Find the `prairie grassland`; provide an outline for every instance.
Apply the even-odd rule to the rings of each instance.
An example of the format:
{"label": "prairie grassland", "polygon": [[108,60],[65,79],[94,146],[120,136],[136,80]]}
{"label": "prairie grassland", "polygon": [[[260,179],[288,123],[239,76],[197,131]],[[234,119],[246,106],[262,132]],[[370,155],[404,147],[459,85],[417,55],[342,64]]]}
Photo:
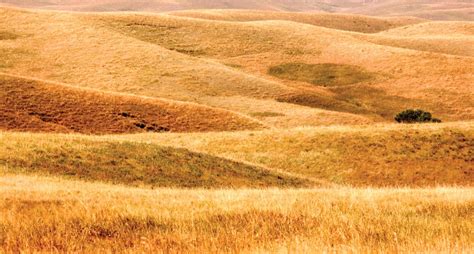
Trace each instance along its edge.
{"label": "prairie grassland", "polygon": [[9,172],[16,173],[42,174],[63,176],[71,178],[139,186],[159,187],[216,188],[230,187],[237,188],[246,187],[250,188],[279,187],[285,188],[292,187],[309,187],[317,185],[313,181],[268,169],[201,153],[191,152],[185,149],[180,149],[152,144],[146,144],[134,142],[122,142],[92,141],[81,138],[70,139],[65,136],[44,135],[12,134],[0,132],[0,166]]}
{"label": "prairie grassland", "polygon": [[[345,126],[319,127],[257,131],[201,133],[173,133],[95,136],[71,134],[45,134],[0,132],[0,163],[13,168],[21,168],[30,173],[41,172],[56,175],[67,175],[94,180],[120,180],[124,183],[131,179],[141,183],[146,179],[145,174],[151,174],[156,180],[148,183],[157,186],[181,186],[189,180],[185,173],[189,171],[196,179],[194,187],[212,187],[229,185],[234,186],[255,186],[273,185],[286,186],[299,186],[309,184],[296,179],[302,178],[319,185],[336,184],[358,186],[428,186],[449,185],[472,186],[474,182],[474,135],[473,122],[413,125]],[[171,171],[180,176],[175,179],[167,178]],[[235,169],[235,173],[226,172],[226,167]],[[126,172],[132,176],[120,178]],[[138,170],[130,170],[131,165]],[[284,177],[285,172],[290,178]],[[279,174],[283,179],[278,180]]]}
{"label": "prairie grassland", "polygon": [[225,110],[194,104],[133,95],[112,93],[88,89],[83,89],[68,85],[46,82],[28,78],[0,74],[0,129],[26,131],[59,132],[65,133],[74,132],[93,134],[127,133],[142,132],[163,132],[224,131],[258,129],[264,128],[263,124],[249,117]]}
{"label": "prairie grassland", "polygon": [[[474,90],[473,25],[468,22],[432,22],[410,18],[377,18],[354,15],[307,14],[227,11],[200,11],[172,13],[81,13],[0,8],[0,253],[37,252],[171,253],[362,252],[443,252],[470,253],[474,251]],[[421,108],[431,112],[444,123],[418,125],[388,124],[396,113],[408,108]],[[116,0],[79,3],[75,8],[108,9]],[[228,2],[264,7],[269,2],[249,1]],[[120,6],[143,8],[150,5],[123,1]],[[79,1],[54,1],[59,9]],[[41,5],[54,2],[32,0],[25,4]],[[156,7],[163,6],[164,1],[148,1]],[[183,1],[178,4],[195,6],[196,1]],[[14,131],[69,132],[65,133],[34,133]],[[392,0],[384,1],[390,7]]]}
{"label": "prairie grassland", "polygon": [[162,189],[152,190],[40,177],[3,174],[0,178],[0,252],[101,252],[208,253],[323,252],[415,252],[419,253],[442,252],[470,253],[474,247],[474,238],[472,230],[474,226],[474,190],[470,188],[390,189],[359,189],[351,188],[291,190],[272,189],[262,190],[192,190]]}
{"label": "prairie grassland", "polygon": [[[349,124],[391,120],[400,110],[410,107],[422,108],[434,113],[446,121],[472,119],[474,108],[471,102],[473,76],[472,37],[468,22],[434,22],[434,26],[447,26],[450,35],[443,40],[421,35],[405,36],[394,34],[366,34],[289,21],[274,20],[271,13],[260,13],[263,20],[246,22],[198,19],[167,14],[109,13],[93,14],[39,11],[0,8],[0,30],[19,37],[0,41],[0,67],[3,72],[23,75],[85,87],[176,100],[189,101],[239,112],[251,117],[254,112],[261,112],[260,105],[270,103],[268,107],[282,109],[279,116],[258,118],[262,122],[275,127],[292,127],[308,125]],[[296,77],[292,80],[282,79],[268,74],[270,67],[304,62],[309,66],[323,64],[354,66],[364,72],[373,73],[374,78],[361,80],[352,86],[337,87],[315,86]],[[345,23],[351,17],[347,15],[324,16],[333,24]],[[373,28],[382,20],[390,23],[392,19],[358,17]],[[433,30],[426,23],[404,26],[408,31],[427,29],[427,33]],[[284,14],[298,19],[297,14]],[[356,22],[354,28],[365,27]],[[234,102],[228,104],[228,97]]]}
{"label": "prairie grassland", "polygon": [[[357,13],[368,15],[399,16],[405,17],[412,16],[436,20],[473,20],[472,14],[473,4],[467,0],[428,0],[406,1],[401,2],[397,0],[380,0],[374,1],[354,0],[350,1],[346,0],[295,0],[291,1],[273,0],[260,1],[244,0],[181,0],[177,1],[163,0],[134,1],[132,0],[63,0],[59,1],[55,0],[3,0],[0,4],[4,4],[23,7],[28,7],[61,10],[67,10],[96,12],[111,11],[153,11],[157,12],[181,10],[202,9],[236,9],[257,10],[283,11],[306,12],[318,12],[318,14],[325,12],[334,13],[343,12],[352,14]],[[208,18],[216,18],[216,13],[222,13],[222,10],[210,12],[212,15],[208,14]],[[278,15],[273,14],[280,19],[284,19],[286,14]],[[302,14],[300,20],[312,14]],[[251,17],[256,18],[261,16],[252,13]],[[237,15],[232,15],[232,18],[242,18]],[[226,19],[226,17],[220,17],[219,18]],[[229,14],[227,10],[225,14]]]}
{"label": "prairie grassland", "polygon": [[313,13],[270,11],[240,10],[222,10],[211,9],[207,10],[189,10],[169,12],[168,15],[214,20],[237,21],[243,22],[269,20],[283,20],[290,21],[346,31],[351,31],[365,33],[375,33],[398,27],[425,22],[425,20],[411,17],[394,17],[390,18],[384,17],[373,17],[350,14],[335,14]]}
{"label": "prairie grassland", "polygon": [[384,124],[365,126],[341,126],[301,128],[282,130],[275,130],[223,133],[167,134],[161,135],[145,134],[105,137],[105,139],[132,140],[184,148],[257,165],[323,180],[334,183],[364,186],[431,186],[439,184],[446,185],[456,184],[473,186],[474,180],[474,122],[455,122],[453,123],[412,125]]}

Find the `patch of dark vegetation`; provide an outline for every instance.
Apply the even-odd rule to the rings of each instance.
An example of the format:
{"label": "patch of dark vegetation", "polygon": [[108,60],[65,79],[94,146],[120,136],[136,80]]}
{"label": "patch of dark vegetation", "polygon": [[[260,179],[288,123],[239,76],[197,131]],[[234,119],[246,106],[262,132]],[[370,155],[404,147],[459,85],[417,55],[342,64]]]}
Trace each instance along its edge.
{"label": "patch of dark vegetation", "polygon": [[374,118],[374,120],[393,120],[393,116],[397,114],[400,108],[408,108],[414,105],[418,107],[435,108],[432,103],[421,100],[415,100],[399,96],[389,95],[382,90],[365,85],[350,86],[332,87],[328,89],[336,95],[332,97],[315,93],[298,93],[285,95],[277,98],[277,101],[316,108],[349,113],[366,115]]}
{"label": "patch of dark vegetation", "polygon": [[332,98],[327,96],[323,96],[315,93],[303,93],[301,94],[290,94],[279,97],[277,101],[315,108],[325,109],[335,111],[342,112],[346,112],[358,114],[369,114],[372,112],[365,108],[360,104],[356,102],[352,102],[339,98]]}
{"label": "patch of dark vegetation", "polygon": [[41,121],[46,122],[52,122],[54,121],[54,117],[46,113],[36,112],[30,112],[29,115],[32,116],[38,117]]}
{"label": "patch of dark vegetation", "polygon": [[280,113],[276,112],[272,112],[266,111],[264,112],[256,112],[250,113],[251,116],[258,117],[274,117],[285,116],[285,114]]}
{"label": "patch of dark vegetation", "polygon": [[349,102],[356,103],[365,109],[366,112],[379,116],[385,120],[393,120],[393,116],[397,114],[400,108],[408,108],[414,105],[418,107],[422,107],[433,108],[432,103],[421,100],[420,99],[416,100],[388,94],[383,90],[364,85],[356,85],[358,86],[335,87],[329,89],[333,92],[337,94],[336,99]]}
{"label": "patch of dark vegetation", "polygon": [[397,114],[394,119],[399,123],[426,123],[430,122],[435,123],[440,123],[441,121],[440,119],[434,118],[433,118],[431,113],[429,112],[424,111],[420,109],[407,109]]}
{"label": "patch of dark vegetation", "polygon": [[146,124],[142,122],[138,122],[134,124],[135,126],[141,129],[144,129],[146,126]]}
{"label": "patch of dark vegetation", "polygon": [[129,112],[122,112],[117,114],[123,117],[131,118],[135,118],[136,117]]}
{"label": "patch of dark vegetation", "polygon": [[374,74],[367,72],[362,68],[357,66],[338,64],[327,63],[323,64],[290,63],[289,63],[271,67],[268,71],[268,74],[283,79],[305,82],[320,86],[326,86],[330,87],[335,86],[341,86],[359,83],[369,81],[374,78]]}
{"label": "patch of dark vegetation", "polygon": [[140,121],[142,122],[137,122],[133,124],[138,128],[143,129],[144,129],[149,132],[169,132],[170,130],[169,128],[163,127],[156,124],[155,123],[149,124],[145,121]]}
{"label": "patch of dark vegetation", "polygon": [[19,38],[20,36],[16,34],[6,31],[1,31],[0,29],[0,40],[13,40]]}
{"label": "patch of dark vegetation", "polygon": [[238,64],[227,63],[223,64],[229,67],[240,69],[244,67],[243,66]]}
{"label": "patch of dark vegetation", "polygon": [[167,49],[169,49],[180,53],[189,55],[194,56],[204,55],[205,53],[204,51],[200,49],[188,48],[179,48],[171,47]]}

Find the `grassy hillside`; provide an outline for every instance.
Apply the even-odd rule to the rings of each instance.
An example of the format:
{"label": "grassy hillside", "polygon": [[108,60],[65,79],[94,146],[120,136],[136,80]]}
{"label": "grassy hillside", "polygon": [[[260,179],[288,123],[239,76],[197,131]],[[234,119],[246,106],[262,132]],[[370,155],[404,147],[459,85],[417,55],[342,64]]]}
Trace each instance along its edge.
{"label": "grassy hillside", "polygon": [[157,144],[184,147],[188,149],[248,162],[335,183],[362,186],[405,186],[472,185],[474,181],[474,126],[472,122],[464,123],[413,125],[385,125],[361,127],[344,127],[306,128],[287,130],[273,130],[257,132],[168,135],[144,135],[121,137],[115,138],[130,140],[147,140]]}
{"label": "grassy hillside", "polygon": [[154,11],[154,12],[180,10],[199,9],[237,9],[287,11],[332,12],[358,13],[368,15],[373,15],[414,16],[438,20],[473,20],[472,13],[474,6],[469,0],[420,0],[412,1],[386,0],[369,1],[365,0],[294,0],[290,1],[284,0],[271,0],[263,1],[241,0],[182,0],[178,1],[158,0],[139,1],[125,0],[52,0],[3,0],[2,4],[24,7],[31,7],[49,9],[84,11]]}
{"label": "grassy hillside", "polygon": [[26,134],[0,133],[0,163],[1,171],[15,173],[45,174],[96,181],[101,181],[121,184],[160,187],[224,188],[261,187],[306,187],[314,185],[311,181],[274,172],[263,168],[186,150],[160,146],[155,144],[148,144],[129,142],[90,141],[66,136],[55,136],[51,134]]}
{"label": "grassy hillside", "polygon": [[350,188],[303,190],[181,190],[171,189],[147,190],[50,178],[1,175],[0,183],[0,252],[49,252],[53,250],[61,252],[116,252],[120,253],[169,252],[201,253],[206,252],[232,253],[279,252],[351,252],[414,252],[421,253],[444,252],[469,252],[474,246],[472,235],[473,222],[472,218],[474,190],[467,188],[404,189],[356,189]]}
{"label": "grassy hillside", "polygon": [[306,13],[284,12],[261,11],[243,10],[187,10],[183,11],[169,12],[170,15],[203,19],[215,20],[236,21],[245,22],[252,21],[275,20],[283,20],[297,22],[317,26],[341,30],[365,33],[374,33],[397,27],[423,22],[424,20],[410,17],[390,18],[380,18],[357,15],[343,14]]}
{"label": "grassy hillside", "polygon": [[[466,0],[367,1],[357,0],[266,0],[152,0],[146,1],[116,0],[0,0],[0,192],[0,253],[309,253],[470,253],[474,248],[474,91],[474,26],[470,21],[431,21],[402,15],[406,14],[433,19],[473,20],[469,15],[473,5]],[[409,108],[427,110],[443,123],[415,124],[394,124],[394,115]],[[62,10],[92,11],[84,12],[20,9],[3,5]],[[97,13],[109,10],[125,11],[134,10],[159,11],[162,13],[115,12]],[[337,14],[287,12],[292,10],[341,12]],[[374,17],[341,13],[352,12],[392,16]],[[228,8],[250,8],[255,10],[232,10]],[[196,10],[202,7],[220,10]]]}
{"label": "grassy hillside", "polygon": [[[450,36],[443,39],[429,37],[355,33],[337,29],[360,30],[367,24],[375,28],[394,19],[377,19],[357,16],[353,27],[333,29],[287,20],[298,20],[302,14],[286,14],[287,21],[274,20],[273,14],[253,12],[248,15],[260,16],[261,21],[235,22],[189,18],[170,15],[132,14],[91,14],[48,12],[32,12],[14,9],[2,8],[0,17],[2,21],[0,31],[9,35],[0,41],[0,71],[24,75],[90,88],[177,100],[189,101],[242,113],[250,117],[267,115],[258,119],[269,126],[280,127],[338,124],[357,124],[378,121],[391,121],[396,113],[407,108],[422,108],[432,112],[445,121],[473,119],[474,111],[471,88],[473,67],[472,48],[473,37],[468,34]],[[317,72],[311,66],[334,66],[335,70],[352,66],[362,73],[370,73],[372,78],[359,80],[349,86],[315,85],[291,72],[292,80],[270,75],[272,68],[302,64],[309,67],[301,71],[323,76],[323,83],[342,79],[348,73],[323,69]],[[347,15],[310,15],[310,19],[337,27],[353,18]],[[440,22],[439,27],[445,24],[450,30],[469,31],[465,23]],[[403,29],[417,30],[420,25],[414,24]]]}
{"label": "grassy hillside", "polygon": [[264,127],[256,121],[227,111],[185,103],[134,96],[122,95],[83,89],[79,89],[61,84],[57,84],[4,75],[0,75],[0,129],[12,130],[52,132],[74,132],[95,134],[118,133],[151,132],[170,132],[217,131],[251,129],[259,129]]}

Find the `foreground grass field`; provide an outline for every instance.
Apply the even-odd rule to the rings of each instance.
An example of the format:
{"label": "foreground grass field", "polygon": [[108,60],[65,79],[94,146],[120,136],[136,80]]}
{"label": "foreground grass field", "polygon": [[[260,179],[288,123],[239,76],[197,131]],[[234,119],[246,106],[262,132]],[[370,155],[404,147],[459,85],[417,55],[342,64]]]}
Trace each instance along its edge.
{"label": "foreground grass field", "polygon": [[263,190],[185,190],[167,189],[149,190],[63,180],[59,178],[50,178],[3,174],[0,178],[0,252],[127,252],[181,253],[294,252],[415,252],[420,253],[443,252],[469,253],[474,247],[473,229],[474,225],[474,190],[470,188],[395,189],[357,189],[351,188],[292,190],[271,189]]}

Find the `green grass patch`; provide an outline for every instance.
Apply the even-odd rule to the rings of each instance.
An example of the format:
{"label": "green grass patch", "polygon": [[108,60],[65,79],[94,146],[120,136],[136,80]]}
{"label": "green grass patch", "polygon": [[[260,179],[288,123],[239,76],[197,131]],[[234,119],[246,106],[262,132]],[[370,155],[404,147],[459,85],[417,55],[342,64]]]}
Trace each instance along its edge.
{"label": "green grass patch", "polygon": [[280,65],[271,67],[267,72],[271,75],[283,79],[306,82],[316,85],[325,86],[337,86],[348,85],[368,81],[374,78],[374,75],[357,66],[326,63],[324,64],[287,63]]}
{"label": "green grass patch", "polygon": [[256,112],[250,113],[251,116],[258,117],[274,117],[285,116],[284,114],[276,112],[272,112],[267,111],[263,112]]}
{"label": "green grass patch", "polygon": [[138,186],[176,187],[195,188],[233,188],[248,187],[252,188],[269,187],[307,187],[311,183],[307,180],[276,173],[262,168],[209,155],[192,152],[187,150],[150,144],[127,142],[112,142],[77,140],[62,140],[39,134],[35,136],[18,137],[5,135],[0,138],[0,167],[5,167],[11,171],[25,173],[41,173],[49,175],[56,175],[79,179],[117,183]]}

